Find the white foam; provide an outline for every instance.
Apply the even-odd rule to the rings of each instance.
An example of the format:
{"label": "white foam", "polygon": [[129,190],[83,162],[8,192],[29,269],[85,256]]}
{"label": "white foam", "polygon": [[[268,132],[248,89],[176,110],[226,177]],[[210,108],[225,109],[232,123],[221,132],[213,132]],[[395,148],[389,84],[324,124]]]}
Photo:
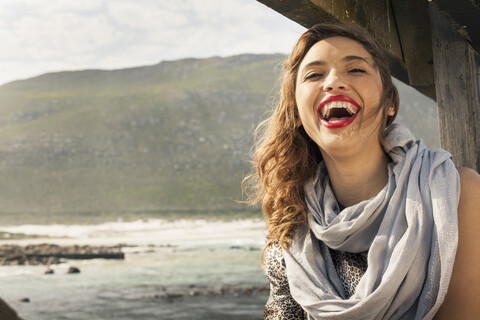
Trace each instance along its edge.
{"label": "white foam", "polygon": [[233,243],[238,244],[263,243],[266,234],[264,222],[257,220],[209,221],[200,219],[194,220],[183,220],[169,221],[157,219],[150,220],[140,220],[129,222],[120,221],[94,225],[25,225],[1,227],[1,231],[13,233],[21,233],[35,235],[42,235],[50,238],[27,239],[17,240],[12,239],[2,240],[2,243],[41,243],[45,242],[61,244],[98,244],[111,245],[122,243],[140,245],[157,244],[180,244],[201,242],[206,243]]}

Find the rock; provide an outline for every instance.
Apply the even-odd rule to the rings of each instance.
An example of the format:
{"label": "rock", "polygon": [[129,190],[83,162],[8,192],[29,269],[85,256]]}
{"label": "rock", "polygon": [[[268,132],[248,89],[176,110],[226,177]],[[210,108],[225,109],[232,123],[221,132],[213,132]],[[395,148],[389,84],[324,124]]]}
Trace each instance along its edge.
{"label": "rock", "polygon": [[200,295],[200,292],[195,290],[190,290],[188,294],[190,295],[188,296],[196,296]]}
{"label": "rock", "polygon": [[269,291],[269,284],[265,284],[261,285],[245,286],[241,285],[237,286],[222,286],[214,287],[198,285],[190,285],[165,288],[160,292],[155,294],[151,300],[160,298],[168,302],[172,302],[177,299],[201,296],[229,296],[234,298],[243,297],[250,297],[261,294],[267,294]]}
{"label": "rock", "polygon": [[105,247],[107,246],[81,246],[77,245],[69,246],[61,246],[53,244],[38,244],[34,245],[28,245],[24,247],[16,245],[0,245],[0,257],[1,265],[35,265],[44,264],[42,265],[58,264],[61,259],[95,259],[99,258],[108,259],[124,259],[124,254],[121,250],[121,246]]}
{"label": "rock", "polygon": [[80,273],[80,269],[76,267],[70,266],[67,272],[69,274],[71,274]]}
{"label": "rock", "polygon": [[50,268],[47,268],[44,273],[45,274],[54,274],[54,270]]}
{"label": "rock", "polygon": [[0,298],[0,319],[5,320],[21,320],[18,316],[15,310],[10,307],[7,303]]}
{"label": "rock", "polygon": [[161,297],[167,301],[167,302],[172,303],[174,299],[181,298],[185,295],[178,293],[168,293],[164,295]]}
{"label": "rock", "polygon": [[27,297],[20,299],[20,302],[27,303],[31,302],[29,301],[31,300]]}

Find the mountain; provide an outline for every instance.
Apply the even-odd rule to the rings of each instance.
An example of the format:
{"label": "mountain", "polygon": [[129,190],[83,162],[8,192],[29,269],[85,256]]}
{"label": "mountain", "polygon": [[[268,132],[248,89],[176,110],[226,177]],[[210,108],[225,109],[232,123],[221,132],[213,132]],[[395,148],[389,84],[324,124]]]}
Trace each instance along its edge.
{"label": "mountain", "polygon": [[[115,217],[128,215],[139,216],[145,214],[162,216],[180,213],[224,213],[252,210],[235,202],[242,198],[241,179],[250,170],[249,159],[253,130],[273,103],[277,92],[283,55],[256,55],[246,54],[227,58],[191,59],[165,61],[155,65],[111,71],[95,70],[51,73],[25,80],[11,82],[0,87],[0,221],[41,220],[51,223],[69,217],[73,220],[92,221],[101,216]],[[403,104],[397,121],[408,123],[416,135],[425,137],[427,144],[438,146],[435,103],[399,83]]]}

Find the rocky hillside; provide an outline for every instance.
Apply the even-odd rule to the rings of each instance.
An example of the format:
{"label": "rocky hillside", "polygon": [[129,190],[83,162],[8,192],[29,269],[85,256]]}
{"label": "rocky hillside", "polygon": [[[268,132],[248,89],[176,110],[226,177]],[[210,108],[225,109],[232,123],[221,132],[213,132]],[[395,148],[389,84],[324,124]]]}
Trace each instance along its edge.
{"label": "rocky hillside", "polygon": [[[246,209],[234,201],[241,199],[240,181],[249,168],[248,159],[253,130],[275,95],[279,76],[279,62],[285,57],[280,55],[242,55],[227,58],[193,59],[164,62],[151,66],[109,71],[95,70],[51,73],[30,79],[8,83],[0,87],[0,222],[13,219],[39,217],[53,223],[61,217],[82,217],[88,219],[103,215],[113,216],[145,213],[162,215],[179,212],[219,212],[226,213]],[[402,112],[397,120],[411,125],[414,132],[434,148],[438,145],[435,107],[433,102],[414,92],[406,93],[402,85]]]}

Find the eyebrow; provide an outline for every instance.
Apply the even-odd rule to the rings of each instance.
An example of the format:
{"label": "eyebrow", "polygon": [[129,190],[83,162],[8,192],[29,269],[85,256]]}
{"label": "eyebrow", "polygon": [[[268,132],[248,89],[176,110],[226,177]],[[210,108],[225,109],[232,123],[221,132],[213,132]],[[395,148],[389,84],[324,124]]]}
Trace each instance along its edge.
{"label": "eyebrow", "polygon": [[[357,60],[363,61],[369,65],[371,65],[367,58],[359,56],[349,55],[351,56],[344,56],[346,57],[342,58],[342,61],[347,62]],[[305,65],[303,69],[313,66],[321,66],[326,64],[326,62],[319,60],[315,60]]]}
{"label": "eyebrow", "polygon": [[342,59],[342,60],[346,62],[354,60],[360,60],[365,62],[370,65],[369,60],[368,62],[367,58],[359,56],[347,56]]}

